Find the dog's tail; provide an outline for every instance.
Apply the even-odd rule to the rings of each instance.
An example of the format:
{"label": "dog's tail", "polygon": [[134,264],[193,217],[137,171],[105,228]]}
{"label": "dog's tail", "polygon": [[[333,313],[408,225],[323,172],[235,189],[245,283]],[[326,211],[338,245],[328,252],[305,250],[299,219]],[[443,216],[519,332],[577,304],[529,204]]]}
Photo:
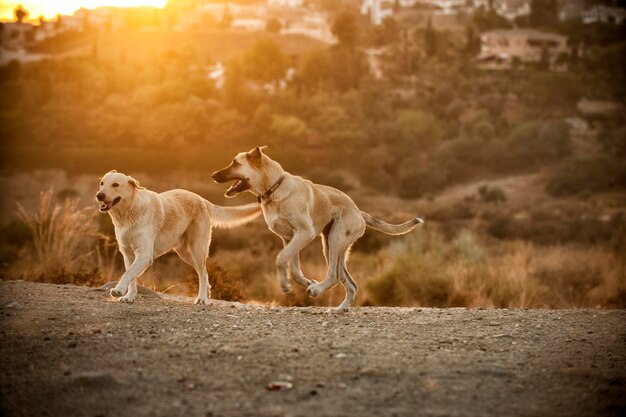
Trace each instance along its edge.
{"label": "dog's tail", "polygon": [[206,203],[211,217],[211,220],[216,227],[225,228],[230,228],[239,226],[247,223],[253,220],[261,214],[262,210],[260,204],[254,203],[244,205],[227,207],[215,205],[207,201]]}
{"label": "dog's tail", "polygon": [[420,218],[415,218],[401,224],[391,224],[378,219],[372,216],[365,212],[361,211],[363,218],[366,222],[367,226],[375,230],[391,235],[400,235],[405,234],[411,231],[418,225],[425,222]]}

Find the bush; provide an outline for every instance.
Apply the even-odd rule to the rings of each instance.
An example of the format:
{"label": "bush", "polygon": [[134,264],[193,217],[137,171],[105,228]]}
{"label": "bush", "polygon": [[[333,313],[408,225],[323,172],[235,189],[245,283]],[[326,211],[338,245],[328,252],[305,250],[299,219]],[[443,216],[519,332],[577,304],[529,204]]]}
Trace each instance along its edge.
{"label": "bush", "polygon": [[66,200],[59,205],[52,202],[53,189],[40,193],[40,202],[39,211],[35,213],[28,212],[23,206],[18,203],[18,213],[20,218],[29,230],[35,251],[36,261],[36,266],[33,272],[39,280],[46,282],[81,282],[87,277],[85,262],[91,253],[84,245],[84,237],[95,235],[96,227],[94,220],[90,215],[94,210],[90,208],[79,210],[77,206],[77,200]]}
{"label": "bush", "polygon": [[497,187],[489,188],[487,185],[483,185],[478,188],[478,194],[482,201],[489,203],[499,203],[503,202],[507,200],[506,193],[501,188]]}
{"label": "bush", "polygon": [[600,192],[616,188],[620,188],[624,189],[626,186],[626,163],[622,160],[605,155],[589,157],[578,157],[566,160],[559,165],[546,186],[546,191],[553,196],[559,196],[574,195],[584,192]]}

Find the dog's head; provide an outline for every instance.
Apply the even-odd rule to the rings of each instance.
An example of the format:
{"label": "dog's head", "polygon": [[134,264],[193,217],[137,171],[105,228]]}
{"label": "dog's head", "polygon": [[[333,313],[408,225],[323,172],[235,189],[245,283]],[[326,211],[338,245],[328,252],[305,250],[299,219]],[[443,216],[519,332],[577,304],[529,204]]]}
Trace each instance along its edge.
{"label": "dog's head", "polygon": [[212,174],[213,180],[218,183],[224,183],[230,181],[234,181],[225,194],[228,197],[234,197],[243,192],[252,189],[262,189],[260,172],[265,158],[264,152],[268,146],[263,146],[254,148],[248,152],[239,153],[233,160],[230,165]]}
{"label": "dog's head", "polygon": [[119,207],[120,202],[123,205],[131,201],[137,189],[142,189],[138,181],[131,177],[113,170],[104,175],[100,181],[98,193],[96,195],[96,199],[99,205],[100,212],[107,212],[115,207]]}

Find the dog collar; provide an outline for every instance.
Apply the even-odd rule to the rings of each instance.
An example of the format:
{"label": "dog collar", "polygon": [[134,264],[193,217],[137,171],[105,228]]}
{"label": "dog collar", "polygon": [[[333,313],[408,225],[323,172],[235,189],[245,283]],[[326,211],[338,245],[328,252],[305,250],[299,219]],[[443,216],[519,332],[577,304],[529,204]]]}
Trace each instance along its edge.
{"label": "dog collar", "polygon": [[257,197],[259,203],[261,203],[263,199],[264,200],[268,199],[276,190],[281,185],[285,178],[285,177],[284,173],[266,192],[262,194]]}

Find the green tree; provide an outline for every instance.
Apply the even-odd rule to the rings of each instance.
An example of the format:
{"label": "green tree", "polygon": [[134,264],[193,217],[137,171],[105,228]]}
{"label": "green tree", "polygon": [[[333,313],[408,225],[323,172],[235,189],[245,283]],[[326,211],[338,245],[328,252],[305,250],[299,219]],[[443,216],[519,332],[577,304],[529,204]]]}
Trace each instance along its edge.
{"label": "green tree", "polygon": [[425,52],[428,57],[432,57],[436,56],[438,44],[437,34],[436,30],[432,26],[431,18],[429,18],[427,22],[426,28],[424,32],[424,48]]}
{"label": "green tree", "polygon": [[419,110],[405,110],[399,113],[396,121],[403,135],[403,140],[406,141],[404,152],[412,152],[413,154],[425,151],[432,148],[443,138],[444,130],[439,121],[435,116],[430,113]]}
{"label": "green tree", "polygon": [[259,40],[244,54],[243,63],[244,74],[250,79],[262,83],[274,83],[283,78],[287,68],[287,59],[283,54],[278,44],[270,40]]}
{"label": "green tree", "polygon": [[14,15],[15,17],[17,22],[22,23],[24,19],[28,17],[29,13],[26,9],[25,10],[21,4],[15,9],[14,10]]}
{"label": "green tree", "polygon": [[307,52],[301,59],[298,73],[303,84],[310,89],[317,90],[323,87],[332,77],[332,64],[328,52],[320,48],[316,48]]}
{"label": "green tree", "polygon": [[554,26],[558,21],[558,5],[556,0],[532,0],[530,6],[530,23],[534,26]]}
{"label": "green tree", "polygon": [[355,47],[358,35],[358,30],[354,14],[346,12],[342,12],[333,22],[331,29],[332,33],[337,37],[340,46],[350,51],[353,51]]}

